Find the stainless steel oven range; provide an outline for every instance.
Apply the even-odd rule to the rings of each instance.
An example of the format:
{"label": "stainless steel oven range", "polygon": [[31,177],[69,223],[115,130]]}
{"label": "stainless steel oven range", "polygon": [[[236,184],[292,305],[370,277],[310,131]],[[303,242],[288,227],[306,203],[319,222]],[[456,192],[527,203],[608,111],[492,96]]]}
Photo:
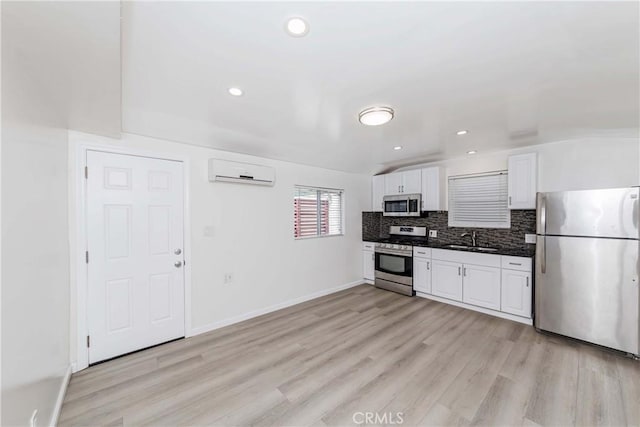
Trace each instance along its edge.
{"label": "stainless steel oven range", "polygon": [[412,239],[419,239],[423,241],[426,239],[426,227],[398,226],[390,226],[390,238],[375,244],[375,279],[374,283],[376,287],[409,296],[414,296],[413,285],[413,250]]}

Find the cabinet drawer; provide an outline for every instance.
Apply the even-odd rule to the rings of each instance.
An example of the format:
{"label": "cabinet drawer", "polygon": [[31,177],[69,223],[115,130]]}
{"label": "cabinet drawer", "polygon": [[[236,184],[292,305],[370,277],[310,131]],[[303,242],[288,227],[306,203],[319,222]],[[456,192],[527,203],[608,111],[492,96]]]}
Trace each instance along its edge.
{"label": "cabinet drawer", "polygon": [[437,249],[432,249],[432,258],[445,261],[467,264],[479,265],[491,267],[500,267],[501,259],[500,255],[487,254],[453,250]]}
{"label": "cabinet drawer", "polygon": [[518,257],[506,256],[502,256],[502,261],[501,265],[503,269],[517,270],[522,271],[531,271],[532,266],[532,262],[531,258]]}
{"label": "cabinet drawer", "polygon": [[373,251],[375,247],[375,243],[371,242],[362,242],[363,250],[369,250]]}
{"label": "cabinet drawer", "polygon": [[414,257],[423,258],[431,258],[432,254],[432,252],[431,248],[419,247],[414,247],[413,250],[413,255]]}

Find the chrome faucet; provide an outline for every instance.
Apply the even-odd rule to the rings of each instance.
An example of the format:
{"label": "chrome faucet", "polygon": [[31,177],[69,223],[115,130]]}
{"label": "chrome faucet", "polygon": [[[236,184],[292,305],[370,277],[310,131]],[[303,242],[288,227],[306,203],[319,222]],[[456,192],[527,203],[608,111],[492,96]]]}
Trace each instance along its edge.
{"label": "chrome faucet", "polygon": [[472,236],[471,237],[472,243],[472,247],[477,247],[477,234],[475,230],[470,233],[468,232],[463,233],[460,237]]}

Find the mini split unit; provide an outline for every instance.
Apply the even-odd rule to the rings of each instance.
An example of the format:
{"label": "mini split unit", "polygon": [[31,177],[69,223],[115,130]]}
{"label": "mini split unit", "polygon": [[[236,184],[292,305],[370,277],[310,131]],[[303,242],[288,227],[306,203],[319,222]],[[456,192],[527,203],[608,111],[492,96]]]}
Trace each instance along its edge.
{"label": "mini split unit", "polygon": [[273,186],[275,183],[275,169],[271,167],[259,165],[236,162],[213,158],[209,160],[209,182],[226,182],[248,184],[268,186]]}

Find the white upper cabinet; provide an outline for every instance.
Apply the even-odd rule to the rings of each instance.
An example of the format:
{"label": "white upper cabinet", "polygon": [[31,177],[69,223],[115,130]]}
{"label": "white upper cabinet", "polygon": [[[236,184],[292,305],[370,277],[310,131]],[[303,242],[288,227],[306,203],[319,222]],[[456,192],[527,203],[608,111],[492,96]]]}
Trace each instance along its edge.
{"label": "white upper cabinet", "polygon": [[421,189],[422,185],[421,176],[422,173],[420,169],[415,170],[409,170],[402,173],[402,181],[403,179],[402,188],[402,193],[407,194],[417,194],[421,193]]}
{"label": "white upper cabinet", "polygon": [[392,173],[384,175],[384,189],[385,187],[384,195],[397,195],[402,194],[402,183],[403,185],[402,173],[396,172],[397,173]]}
{"label": "white upper cabinet", "polygon": [[421,170],[412,170],[401,172],[397,172],[384,175],[385,179],[385,195],[413,194],[421,192]]}
{"label": "white upper cabinet", "polygon": [[372,179],[372,211],[383,211],[383,197],[386,196],[408,194],[421,194],[422,202],[421,211],[436,211],[445,210],[446,204],[446,194],[444,188],[445,178],[445,169],[441,167],[429,167],[429,168],[410,170],[405,171],[373,176]]}
{"label": "white upper cabinet", "polygon": [[421,187],[422,207],[422,211],[438,211],[445,210],[446,196],[443,186],[445,181],[445,170],[441,167],[431,167],[422,169],[421,177],[422,183]]}
{"label": "white upper cabinet", "polygon": [[385,175],[377,175],[372,177],[372,212],[379,212],[383,211],[383,198],[385,194]]}
{"label": "white upper cabinet", "polygon": [[518,155],[510,156],[508,160],[508,203],[509,209],[536,209],[537,175],[537,153],[529,153]]}

